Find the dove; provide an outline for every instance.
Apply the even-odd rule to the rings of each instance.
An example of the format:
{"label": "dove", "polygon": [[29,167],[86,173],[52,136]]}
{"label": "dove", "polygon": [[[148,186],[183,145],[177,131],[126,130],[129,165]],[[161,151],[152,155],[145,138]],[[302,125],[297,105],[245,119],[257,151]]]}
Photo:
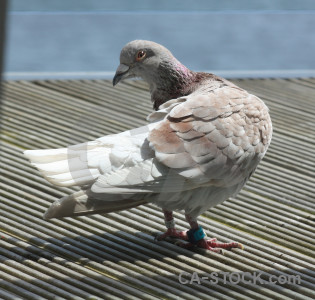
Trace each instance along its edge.
{"label": "dove", "polygon": [[[201,214],[238,193],[253,173],[270,145],[272,134],[272,125],[268,109],[262,100],[229,81],[210,73],[192,71],[179,62],[167,48],[152,41],[134,40],[124,46],[120,54],[120,63],[113,79],[114,86],[124,79],[141,77],[149,86],[154,111],[147,117],[148,125],[120,133],[101,137],[95,140],[58,149],[26,150],[24,154],[49,182],[58,186],[79,186],[81,190],[54,202],[44,215],[44,219],[71,217],[92,214],[102,214],[131,208],[148,203],[152,203],[160,207],[164,214],[166,232],[158,236],[157,240],[164,240],[168,237],[176,238],[183,241],[180,245],[184,247],[198,247],[217,252],[221,249],[244,248],[239,242],[220,243],[214,239],[207,239],[204,231],[196,219]],[[177,231],[173,211],[183,211],[191,229],[185,231]]]}

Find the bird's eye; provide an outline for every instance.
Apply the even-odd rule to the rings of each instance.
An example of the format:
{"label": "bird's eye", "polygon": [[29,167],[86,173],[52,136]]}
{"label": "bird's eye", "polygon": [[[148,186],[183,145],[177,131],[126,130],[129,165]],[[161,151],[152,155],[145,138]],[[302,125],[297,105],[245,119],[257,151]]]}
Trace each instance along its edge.
{"label": "bird's eye", "polygon": [[146,52],[142,50],[138,51],[138,52],[136,56],[136,61],[140,61],[145,58],[146,54]]}

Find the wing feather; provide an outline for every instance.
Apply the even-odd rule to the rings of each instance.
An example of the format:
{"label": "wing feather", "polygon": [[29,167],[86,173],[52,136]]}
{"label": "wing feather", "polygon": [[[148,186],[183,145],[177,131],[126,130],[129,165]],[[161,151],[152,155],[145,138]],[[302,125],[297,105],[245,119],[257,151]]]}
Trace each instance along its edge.
{"label": "wing feather", "polygon": [[98,177],[95,183],[92,185],[91,190],[94,193],[126,194],[144,193],[179,192],[196,187],[195,182],[189,182],[187,179],[176,172],[160,163],[155,157],[144,161],[132,167],[120,169]]}
{"label": "wing feather", "polygon": [[265,139],[270,141],[271,133],[265,130],[263,134],[259,128],[265,129],[270,121],[266,108],[261,100],[234,86],[225,86],[203,94],[192,94],[183,102],[179,103],[171,109],[169,113],[160,124],[150,132],[148,139],[158,161],[170,168],[174,169],[181,175],[197,182],[217,182],[221,180],[225,185],[231,185],[241,181],[254,170],[268,147],[268,143],[264,143],[263,135],[269,137]]}

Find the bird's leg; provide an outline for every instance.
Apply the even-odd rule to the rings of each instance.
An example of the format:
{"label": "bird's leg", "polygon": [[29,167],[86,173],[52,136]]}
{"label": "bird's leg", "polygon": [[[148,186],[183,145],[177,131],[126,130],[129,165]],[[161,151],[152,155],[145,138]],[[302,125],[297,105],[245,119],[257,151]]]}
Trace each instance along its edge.
{"label": "bird's leg", "polygon": [[167,231],[156,238],[158,239],[156,240],[163,240],[167,237],[172,237],[181,239],[186,240],[188,239],[186,232],[187,231],[179,231],[175,229],[175,221],[173,217],[173,212],[171,211],[163,210],[165,220],[165,224],[167,228]]}
{"label": "bird's leg", "polygon": [[236,242],[224,243],[216,242],[216,238],[210,239],[206,239],[206,235],[201,226],[198,225],[197,220],[193,218],[186,214],[186,219],[190,225],[191,229],[187,231],[187,235],[189,243],[183,244],[181,244],[181,246],[186,247],[192,247],[193,245],[215,252],[221,252],[221,249],[225,249],[238,248],[244,249],[243,248],[242,244]]}

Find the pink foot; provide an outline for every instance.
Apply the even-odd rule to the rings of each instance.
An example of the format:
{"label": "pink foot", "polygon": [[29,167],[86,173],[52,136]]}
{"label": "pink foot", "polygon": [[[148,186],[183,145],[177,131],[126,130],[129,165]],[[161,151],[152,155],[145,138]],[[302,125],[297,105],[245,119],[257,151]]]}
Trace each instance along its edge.
{"label": "pink foot", "polygon": [[240,243],[235,242],[225,243],[216,242],[216,238],[208,239],[203,238],[196,243],[192,243],[190,242],[186,243],[182,242],[177,242],[176,244],[181,247],[188,249],[190,249],[196,246],[196,247],[205,249],[214,252],[218,253],[222,253],[223,249],[227,249],[229,250],[233,248],[239,248],[243,250],[244,246]]}
{"label": "pink foot", "polygon": [[179,231],[174,228],[168,228],[166,232],[160,235],[155,239],[159,241],[166,239],[168,237],[178,238],[184,240],[188,240],[187,231]]}
{"label": "pink foot", "polygon": [[233,248],[237,248],[244,249],[244,246],[240,243],[235,242],[225,243],[216,242],[216,239],[206,240],[207,239],[203,239],[199,241],[198,240],[197,246],[214,252],[219,252],[223,251],[220,249],[227,249],[229,250]]}
{"label": "pink foot", "polygon": [[198,247],[214,252],[221,253],[224,248],[229,250],[233,248],[237,248],[244,249],[243,245],[241,243],[233,242],[227,243],[223,243],[217,242],[216,238],[206,239],[206,235],[200,225],[198,228],[192,229],[188,231],[179,231],[174,228],[168,228],[166,232],[156,237],[156,240],[159,241],[163,240],[169,237],[177,238],[186,242],[177,241],[175,244],[183,248],[190,249],[194,247]]}
{"label": "pink foot", "polygon": [[190,249],[196,246],[199,248],[201,248],[214,252],[218,253],[222,253],[223,248],[224,249],[228,249],[229,250],[233,248],[239,248],[243,250],[244,246],[241,244],[236,242],[226,243],[222,243],[216,242],[216,238],[214,238],[210,240],[203,239],[197,242],[197,244],[187,243],[181,242],[175,243],[179,246],[183,248]]}

